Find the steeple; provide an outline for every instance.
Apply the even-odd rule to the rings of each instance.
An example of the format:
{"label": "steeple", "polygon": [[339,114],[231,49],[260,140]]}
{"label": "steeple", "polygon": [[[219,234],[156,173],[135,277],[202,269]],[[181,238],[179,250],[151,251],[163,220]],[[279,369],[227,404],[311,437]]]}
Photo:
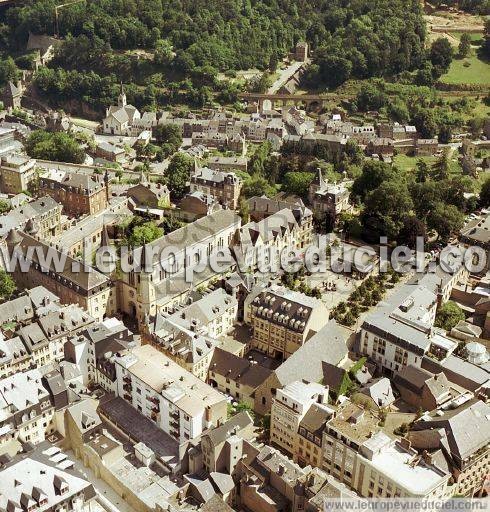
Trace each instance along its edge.
{"label": "steeple", "polygon": [[127,100],[123,85],[121,80],[120,87],[120,93],[118,99],[118,106],[121,108],[125,107],[127,104]]}
{"label": "steeple", "polygon": [[110,237],[109,237],[106,224],[104,222],[103,227],[103,228],[101,236],[101,247],[109,247],[110,245]]}
{"label": "steeple", "polygon": [[145,170],[141,170],[140,172],[139,183],[144,185],[148,184],[148,179],[144,171]]}
{"label": "steeple", "polygon": [[23,238],[18,231],[12,228],[9,232],[6,238],[6,240],[7,244],[13,246],[18,244],[22,242]]}
{"label": "steeple", "polygon": [[321,167],[317,168],[316,183],[319,187],[320,191],[321,190],[325,187],[325,183],[323,177]]}

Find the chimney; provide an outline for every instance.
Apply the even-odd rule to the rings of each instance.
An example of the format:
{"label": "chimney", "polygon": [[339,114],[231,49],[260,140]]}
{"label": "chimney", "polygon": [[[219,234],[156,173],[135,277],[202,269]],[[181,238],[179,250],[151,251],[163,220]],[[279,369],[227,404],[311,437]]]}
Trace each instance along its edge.
{"label": "chimney", "polygon": [[426,464],[432,464],[432,454],[431,454],[425,450],[424,449],[422,456],[423,459]]}
{"label": "chimney", "polygon": [[410,450],[411,448],[411,443],[409,439],[404,437],[400,441],[400,446],[406,450]]}

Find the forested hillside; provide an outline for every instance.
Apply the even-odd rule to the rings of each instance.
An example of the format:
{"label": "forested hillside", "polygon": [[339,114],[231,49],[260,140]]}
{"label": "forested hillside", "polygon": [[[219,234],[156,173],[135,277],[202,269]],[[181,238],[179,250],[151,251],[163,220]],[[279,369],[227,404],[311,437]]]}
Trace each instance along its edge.
{"label": "forested hillside", "polygon": [[[245,69],[257,66],[267,67],[272,54],[284,55],[298,38],[306,38],[314,47],[341,53],[352,62],[354,73],[363,75],[410,68],[420,62],[424,32],[418,0],[380,0],[368,2],[363,0],[106,0],[87,0],[60,10],[60,36],[71,34],[76,38],[86,36],[92,40],[93,51],[99,53],[115,50],[142,48],[154,48],[162,38],[170,41],[177,52],[176,65],[183,67],[211,65],[221,70],[232,69]],[[53,33],[55,29],[54,6],[60,3],[54,0],[37,0],[9,10],[2,31],[3,42],[20,48],[27,40],[29,31],[37,33]]]}
{"label": "forested hillside", "polygon": [[[48,69],[43,69],[37,79],[37,84],[46,95],[60,99],[73,97],[84,98],[98,109],[109,102],[119,80],[139,85],[129,90],[130,99],[141,106],[172,100],[172,94],[186,94],[186,102],[202,105],[209,99],[210,91],[221,90],[223,101],[233,100],[238,90],[228,84],[216,84],[217,73],[253,68],[266,69],[286,55],[299,39],[307,40],[314,51],[314,64],[310,67],[307,80],[316,86],[335,87],[350,78],[384,77],[423,68],[428,74],[439,75],[424,48],[425,29],[419,0],[89,0],[83,0],[59,10],[59,35],[64,41]],[[4,51],[21,55],[18,65],[24,65],[26,58],[22,55],[30,32],[41,34],[55,34],[55,6],[58,0],[31,0],[21,6],[10,8],[3,16],[0,27],[0,42]],[[0,80],[10,77],[14,69],[8,66]],[[151,88],[142,92],[142,86]]]}

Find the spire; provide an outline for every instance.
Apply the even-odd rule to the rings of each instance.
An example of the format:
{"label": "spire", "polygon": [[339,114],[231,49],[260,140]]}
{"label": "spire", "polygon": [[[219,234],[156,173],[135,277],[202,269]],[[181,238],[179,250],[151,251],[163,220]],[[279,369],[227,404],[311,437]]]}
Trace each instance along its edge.
{"label": "spire", "polygon": [[109,187],[110,179],[109,174],[107,168],[104,175],[104,181],[106,196],[106,202],[109,203],[110,195],[110,191]]}
{"label": "spire", "polygon": [[103,228],[101,236],[101,247],[109,247],[110,245],[110,237],[109,237],[106,224],[104,222],[103,227]]}
{"label": "spire", "polygon": [[143,242],[140,259],[140,264],[141,272],[147,273],[151,273],[152,271],[152,267],[151,256],[147,251],[147,246],[146,241],[143,241]]}
{"label": "spire", "polygon": [[8,245],[16,245],[22,242],[23,238],[18,231],[12,228],[9,232],[6,238],[6,241]]}
{"label": "spire", "polygon": [[124,91],[124,89],[122,81],[121,80],[120,87],[120,93],[118,99],[118,105],[120,108],[124,108],[127,104],[126,95]]}
{"label": "spire", "polygon": [[325,184],[323,177],[321,168],[319,166],[317,169],[317,175],[316,179],[320,188],[320,190],[324,188]]}
{"label": "spire", "polygon": [[148,179],[143,169],[140,172],[139,183],[144,185],[148,184]]}

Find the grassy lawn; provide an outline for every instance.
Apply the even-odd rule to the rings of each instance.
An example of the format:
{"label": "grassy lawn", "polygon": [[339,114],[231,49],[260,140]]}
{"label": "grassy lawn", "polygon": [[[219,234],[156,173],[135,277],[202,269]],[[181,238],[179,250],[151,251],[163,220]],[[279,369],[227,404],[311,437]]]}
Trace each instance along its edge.
{"label": "grassy lawn", "polygon": [[490,84],[490,64],[481,60],[473,53],[470,57],[463,59],[454,59],[451,65],[448,73],[441,78],[443,82],[451,84],[465,83],[476,84]]}
{"label": "grassy lawn", "polygon": [[416,164],[418,160],[422,160],[426,162],[430,166],[434,164],[438,158],[430,156],[419,157],[411,156],[402,154],[399,154],[394,157],[393,164],[399,169],[403,171],[408,171],[416,169]]}
{"label": "grassy lawn", "polygon": [[[483,34],[479,33],[468,33],[472,42],[474,43],[479,42],[483,40]],[[451,35],[459,39],[461,39],[461,37],[464,32],[450,32]]]}

